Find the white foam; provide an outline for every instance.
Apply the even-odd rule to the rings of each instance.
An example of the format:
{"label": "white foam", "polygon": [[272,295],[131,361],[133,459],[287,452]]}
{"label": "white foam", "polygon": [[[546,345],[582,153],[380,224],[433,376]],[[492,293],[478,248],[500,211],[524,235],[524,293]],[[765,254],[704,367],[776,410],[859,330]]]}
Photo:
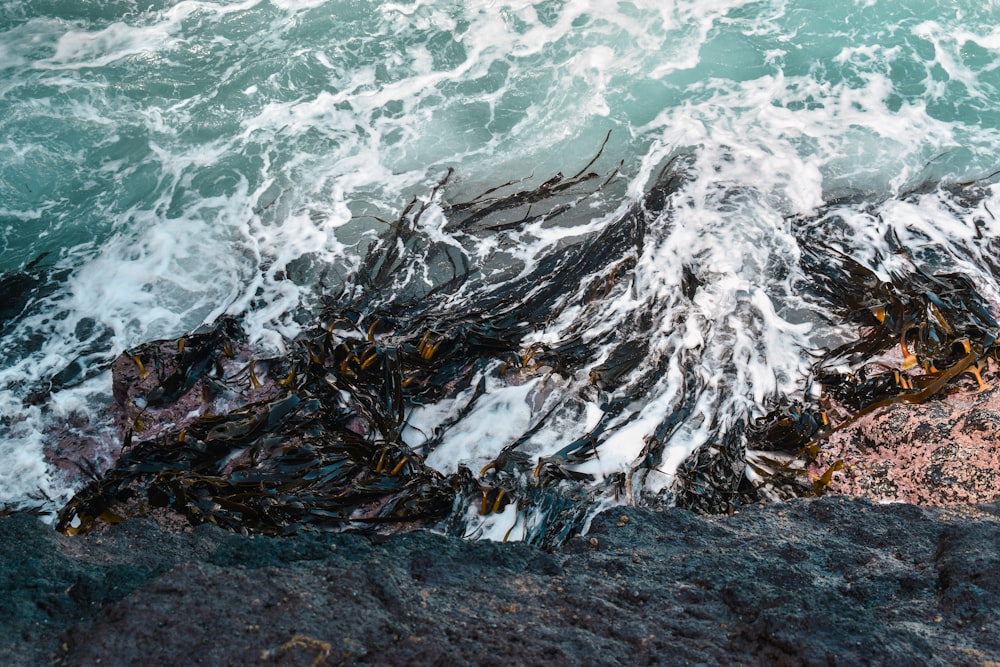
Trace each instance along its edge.
{"label": "white foam", "polygon": [[72,493],[61,481],[54,478],[45,461],[43,450],[47,436],[24,423],[10,430],[10,437],[0,440],[0,459],[4,463],[0,470],[0,504],[10,502],[20,502],[26,504],[41,504],[50,499],[55,504],[67,501]]}
{"label": "white foam", "polygon": [[[446,439],[427,458],[427,464],[447,474],[456,472],[458,463],[464,464],[477,471],[493,459],[502,448],[517,439],[531,424],[533,413],[528,397],[540,380],[534,380],[519,386],[506,387],[502,390],[495,388],[478,401],[469,415],[450,430]],[[496,381],[489,383],[496,386]]]}

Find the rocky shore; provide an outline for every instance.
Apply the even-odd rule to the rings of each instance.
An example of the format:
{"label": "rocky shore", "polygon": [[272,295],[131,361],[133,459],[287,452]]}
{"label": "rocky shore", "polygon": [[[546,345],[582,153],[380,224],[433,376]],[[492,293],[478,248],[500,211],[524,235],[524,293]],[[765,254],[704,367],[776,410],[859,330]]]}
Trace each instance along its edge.
{"label": "rocky shore", "polygon": [[[832,434],[807,472],[828,497],[744,506],[731,515],[705,516],[681,509],[618,508],[596,517],[588,533],[550,550],[514,543],[473,542],[421,530],[380,536],[307,530],[291,537],[246,536],[207,524],[192,528],[179,513],[134,512],[120,502],[88,533],[64,536],[27,514],[0,518],[0,665],[313,665],[583,665],[960,665],[1000,667],[1000,488],[997,483],[1000,411],[1000,377],[991,361],[983,378],[961,377],[938,398],[918,403],[893,402]],[[199,338],[144,346],[149,358],[125,354],[115,363],[116,424],[127,439],[140,422],[147,441],[184,444],[198,433],[191,416],[203,413],[206,392],[177,360],[197,359]],[[287,403],[260,378],[292,376],[253,361],[237,347],[215,364],[256,370],[250,404],[263,413],[236,410],[233,425],[280,423],[271,417]],[[193,378],[155,408],[146,400],[181,375]],[[56,465],[94,456],[69,449],[52,456]],[[142,446],[132,445],[124,471],[141,459]],[[218,425],[202,440],[219,441]]]}
{"label": "rocky shore", "polygon": [[[446,489],[439,503],[447,512],[458,485],[429,470],[413,452],[384,450],[375,465],[369,448],[351,449],[356,437],[392,429],[358,426],[357,416],[334,425],[335,458],[308,446],[308,415],[329,413],[306,385],[289,394],[288,384],[306,372],[334,372],[308,359],[257,361],[224,324],[177,340],[155,341],[122,356],[114,363],[115,424],[128,447],[101,487],[94,484],[60,516],[65,530],[80,535],[62,535],[28,514],[0,516],[0,665],[361,665],[960,665],[1000,667],[1000,488],[999,483],[1000,374],[990,360],[959,376],[932,400],[892,400],[831,434],[806,472],[826,497],[741,506],[731,515],[704,516],[682,509],[616,508],[597,517],[587,533],[547,550],[521,543],[474,542],[417,529],[391,536],[321,532],[340,523],[314,523],[293,537],[244,536],[240,530],[293,528],[290,521],[270,521],[274,502],[239,506],[229,532],[208,523],[192,528],[183,517],[224,522],[231,498],[203,496],[241,465],[243,483],[273,458],[274,470],[303,465],[302,451],[324,454],[309,463],[332,479],[331,488],[388,488],[379,501],[311,487],[303,497],[342,500],[345,507],[319,508],[334,518],[378,519],[412,495],[406,479],[421,480],[420,490]],[[99,439],[82,440],[67,433],[50,453],[53,465],[69,470],[77,461],[99,459]],[[468,478],[466,494],[497,512],[503,495],[484,481]],[[273,449],[254,444],[273,431],[295,446]],[[303,504],[281,483],[285,513]],[[242,393],[218,389],[223,379],[248,383]],[[410,355],[427,361],[430,355],[422,339]],[[186,472],[215,470],[208,484]],[[419,511],[408,527],[433,524]],[[162,471],[154,490],[146,478],[150,471]],[[376,410],[368,419],[392,421]],[[201,455],[222,461],[213,468]]]}
{"label": "rocky shore", "polygon": [[150,520],[133,519],[87,535],[66,537],[28,515],[0,517],[0,642],[3,665],[244,665],[431,664],[950,665],[997,666],[1000,656],[1000,505],[937,508],[830,497],[743,508],[731,516],[700,516],[684,510],[617,509],[598,516],[588,534],[551,553],[521,544],[475,543],[421,531],[387,537],[309,532],[286,538],[237,535],[209,525],[173,531]]}

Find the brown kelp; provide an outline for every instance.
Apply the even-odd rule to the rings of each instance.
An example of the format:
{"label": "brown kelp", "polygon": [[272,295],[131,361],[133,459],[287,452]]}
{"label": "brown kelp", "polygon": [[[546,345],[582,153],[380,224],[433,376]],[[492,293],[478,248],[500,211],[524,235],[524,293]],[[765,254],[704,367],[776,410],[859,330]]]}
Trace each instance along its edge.
{"label": "brown kelp", "polygon": [[[721,398],[752,357],[767,357],[765,329],[771,302],[764,290],[722,290],[711,259],[684,251],[685,230],[675,218],[684,210],[688,156],[675,155],[652,175],[645,196],[613,207],[606,200],[617,170],[604,177],[591,170],[601,153],[569,178],[559,174],[531,188],[512,182],[457,203],[445,201],[453,176],[449,171],[424,199],[414,199],[369,242],[355,272],[334,293],[327,293],[302,333],[283,354],[260,354],[247,340],[237,319],[227,317],[179,339],[149,342],[125,353],[113,364],[114,388],[125,446],[115,466],[93,478],[60,512],[57,526],[68,533],[167,507],[193,523],[210,522],[238,531],[284,534],[304,528],[390,531],[419,524],[476,537],[489,517],[506,516],[499,535],[552,547],[579,531],[602,502],[671,503],[706,512],[724,512],[762,498],[821,493],[837,465],[811,481],[803,468],[829,434],[882,405],[928,400],[996,354],[997,324],[986,300],[965,277],[914,255],[892,227],[883,233],[894,254],[891,271],[851,255],[837,241],[839,203],[789,222],[798,250],[794,267],[768,269],[780,277],[796,268],[805,305],[842,334],[837,343],[818,351],[799,393],[782,391],[752,376],[741,379],[744,394],[722,411]],[[480,437],[470,423],[493,418],[505,440],[476,466],[447,460],[448,447]],[[559,226],[575,232],[540,253],[525,255],[520,248]],[[677,256],[667,284],[646,285],[644,273]],[[528,418],[515,429],[505,429],[503,409],[523,409]],[[740,194],[723,193],[719,205],[736,209]],[[726,317],[712,320],[713,307],[728,298]],[[483,407],[505,391],[516,401]],[[628,463],[613,463],[617,448],[625,448]]]}

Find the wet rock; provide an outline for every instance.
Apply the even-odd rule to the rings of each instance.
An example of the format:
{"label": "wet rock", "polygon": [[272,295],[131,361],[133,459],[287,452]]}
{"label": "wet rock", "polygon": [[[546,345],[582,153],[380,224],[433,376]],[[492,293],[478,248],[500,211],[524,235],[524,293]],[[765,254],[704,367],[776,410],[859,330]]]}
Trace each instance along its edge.
{"label": "wet rock", "polygon": [[589,533],[550,553],[524,544],[475,543],[422,531],[387,537],[306,532],[290,537],[242,536],[209,525],[172,532],[148,520],[130,520],[86,536],[64,537],[27,516],[0,517],[0,596],[0,641],[7,648],[6,665],[260,664],[733,664],[839,665],[878,664],[982,665],[1000,655],[996,553],[1000,553],[1000,506],[943,509],[828,498],[745,508],[731,516],[703,517],[684,510],[615,509],[596,518]]}
{"label": "wet rock", "polygon": [[1000,422],[1000,390],[997,374],[994,370],[985,375],[994,386],[980,392],[971,377],[943,396],[918,404],[893,404],[867,415],[848,427],[836,433],[822,445],[822,451],[812,469],[814,476],[819,476],[838,460],[843,462],[843,468],[833,473],[827,492],[865,497],[878,502],[902,502],[933,505],[993,502],[1000,499],[1000,431],[996,427]]}

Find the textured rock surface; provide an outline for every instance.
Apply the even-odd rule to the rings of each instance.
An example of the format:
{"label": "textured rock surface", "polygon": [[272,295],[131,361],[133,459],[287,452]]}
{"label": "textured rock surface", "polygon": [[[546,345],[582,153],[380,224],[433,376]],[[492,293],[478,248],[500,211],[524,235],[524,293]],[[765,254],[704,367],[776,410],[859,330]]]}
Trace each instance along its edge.
{"label": "textured rock surface", "polygon": [[861,664],[996,665],[1000,660],[1000,506],[984,506],[950,510],[830,498],[747,508],[732,516],[703,517],[684,511],[617,510],[597,517],[590,533],[552,554],[520,544],[472,543],[423,532],[378,539],[360,535],[306,533],[292,538],[244,537],[207,526],[169,533],[150,521],[132,520],[84,537],[64,538],[27,516],[0,518],[0,640],[6,665],[69,664],[73,665],[416,664],[609,664],[856,665]]}
{"label": "textured rock surface", "polygon": [[968,378],[944,396],[923,403],[890,405],[865,416],[850,426],[834,434],[823,446],[823,451],[813,467],[813,474],[819,475],[840,459],[845,466],[834,474],[826,492],[866,497],[873,500],[935,505],[994,502],[1000,498],[1000,385],[996,372],[986,376],[993,384],[992,388],[977,393],[975,381]]}

